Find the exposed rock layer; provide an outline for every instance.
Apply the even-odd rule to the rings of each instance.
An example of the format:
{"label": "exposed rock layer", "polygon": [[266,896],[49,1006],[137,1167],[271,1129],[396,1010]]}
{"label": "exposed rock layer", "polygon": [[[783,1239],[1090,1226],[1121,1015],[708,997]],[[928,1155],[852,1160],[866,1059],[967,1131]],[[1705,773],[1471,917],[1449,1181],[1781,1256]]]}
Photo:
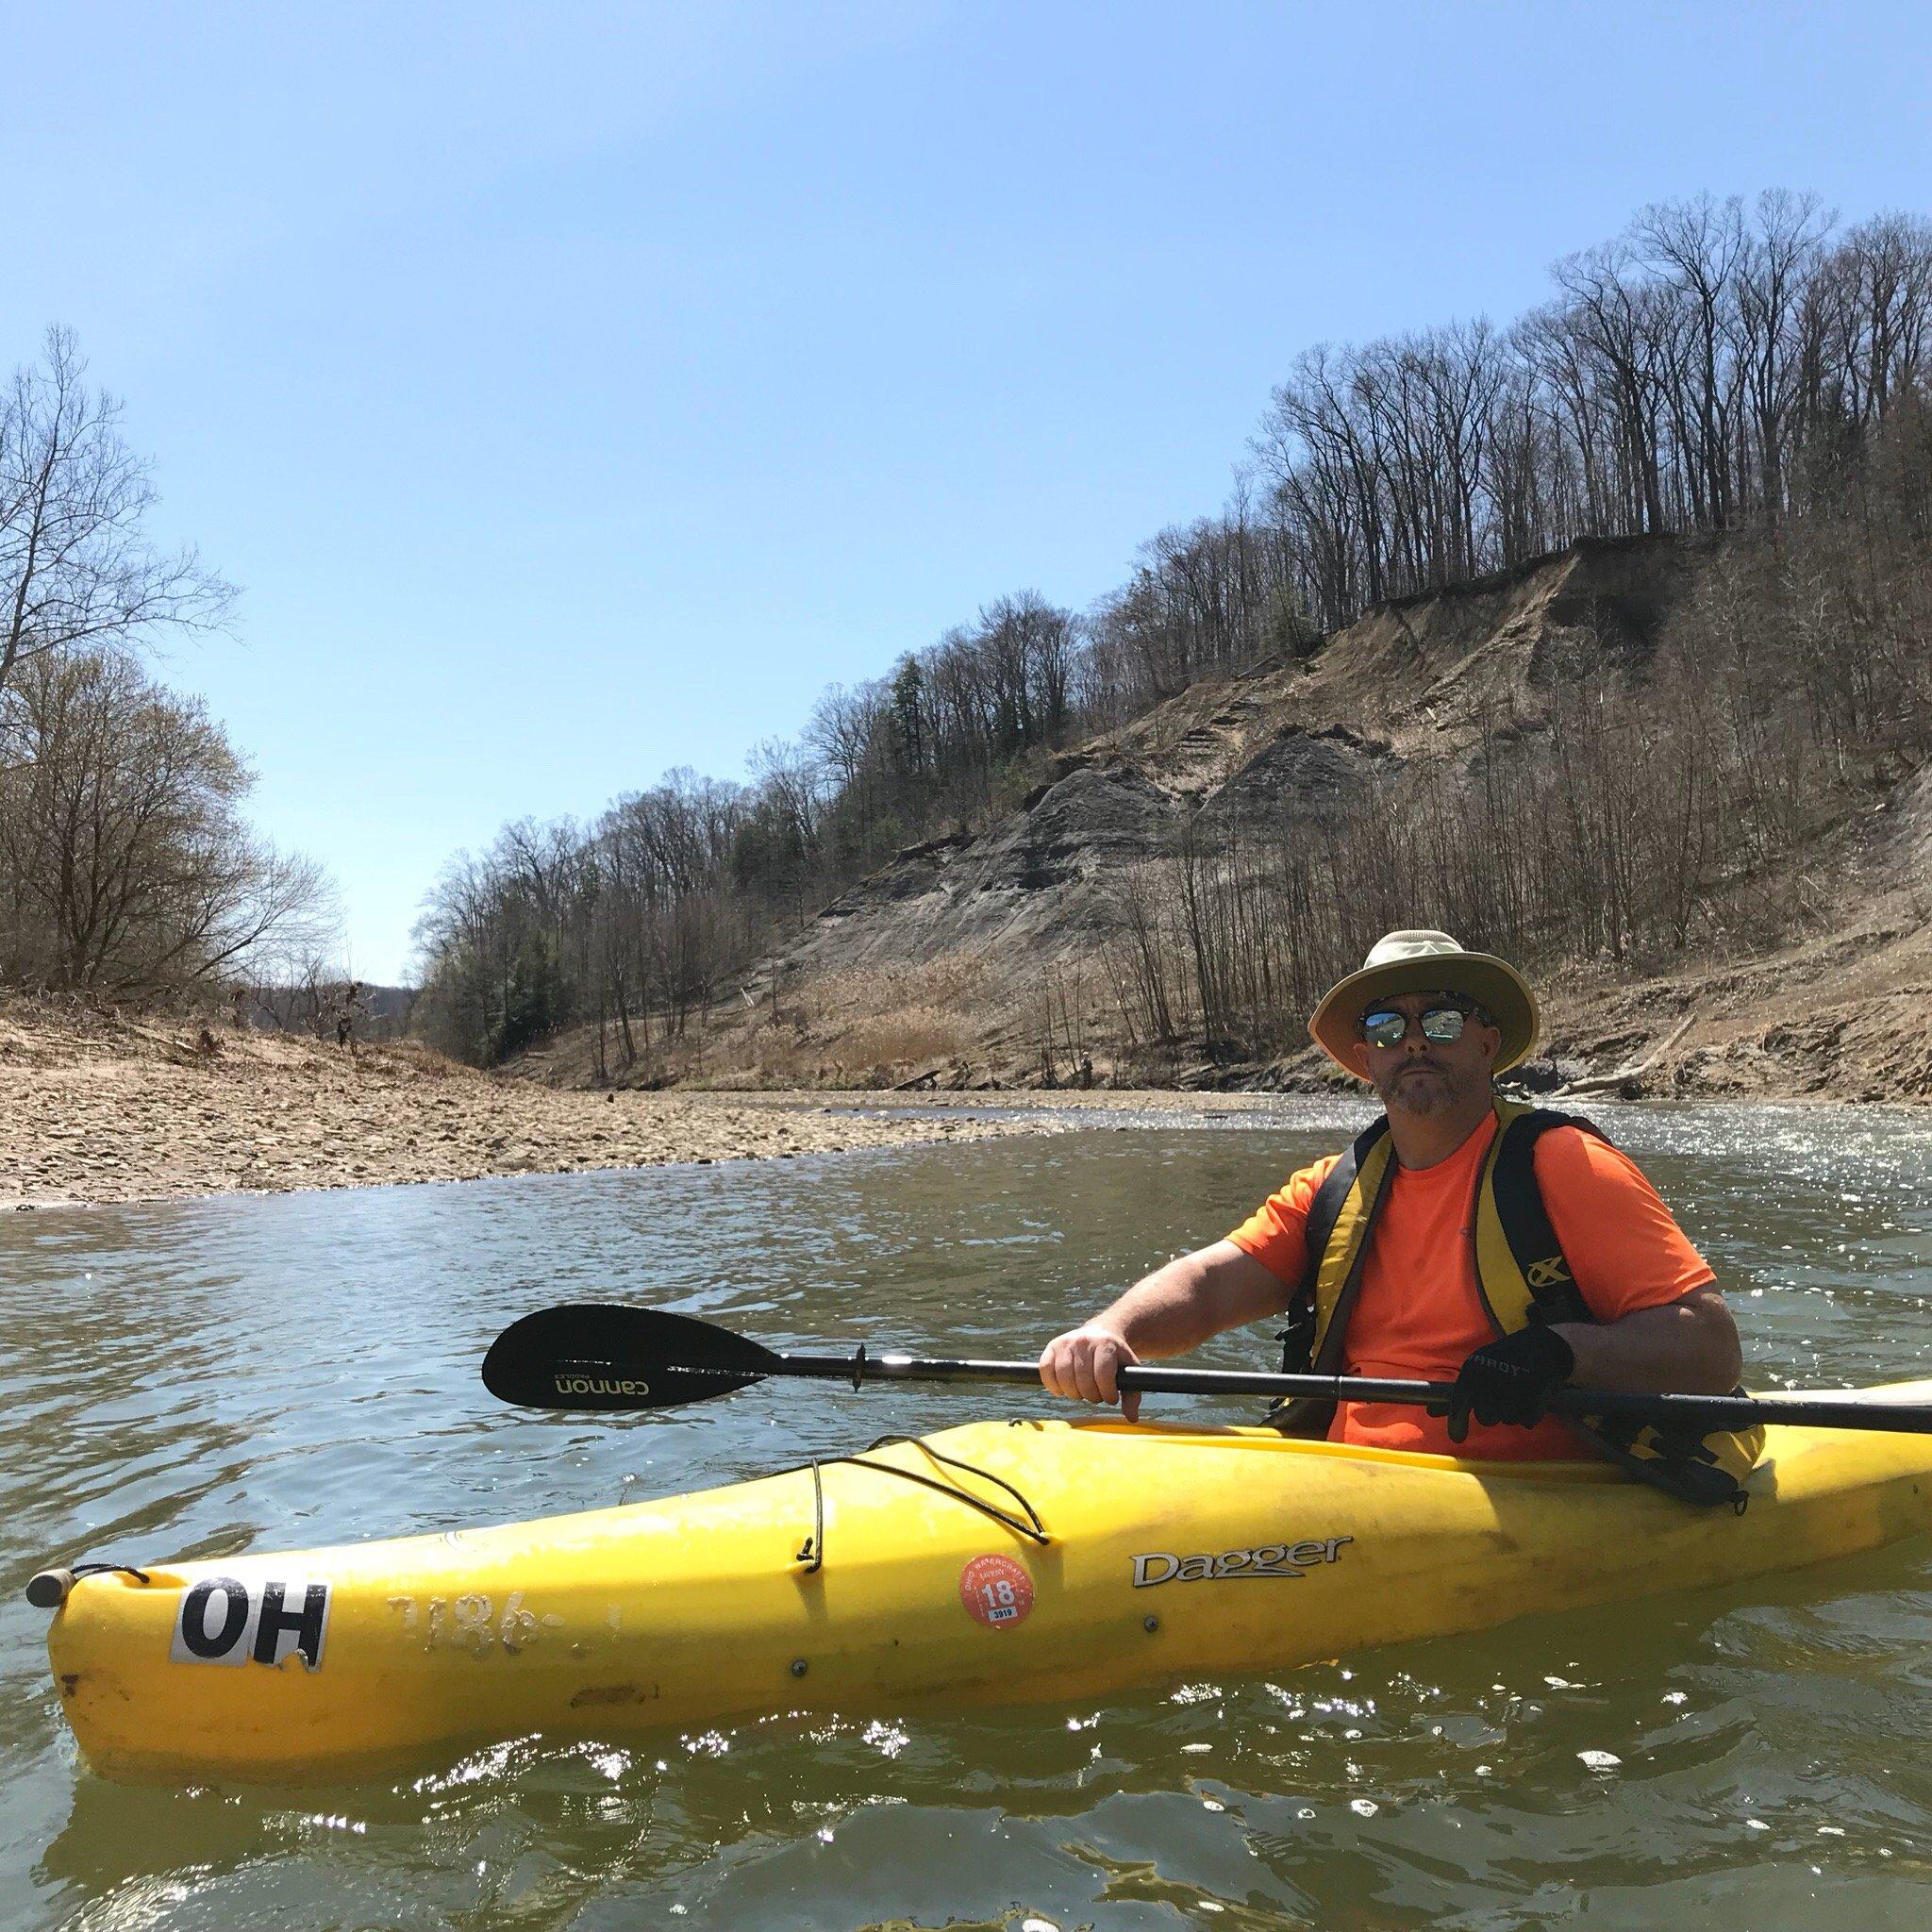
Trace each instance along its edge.
{"label": "exposed rock layer", "polygon": [[1191,821],[1209,831],[1241,822],[1277,836],[1331,819],[1408,764],[1465,756],[1484,741],[1513,741],[1543,722],[1553,688],[1589,664],[1641,665],[1670,608],[1691,589],[1711,547],[1702,539],[1590,541],[1510,573],[1379,608],[1329,638],[1308,660],[1266,660],[1234,676],[1197,683],[1125,728],[1059,754],[1051,782],[1038,789],[1008,821],[981,836],[938,840],[902,854],[832,904],[787,956],[790,970],[820,974],[910,964],[959,950],[1024,968],[1083,956],[1112,924],[1109,897],[1128,871],[1158,857]]}

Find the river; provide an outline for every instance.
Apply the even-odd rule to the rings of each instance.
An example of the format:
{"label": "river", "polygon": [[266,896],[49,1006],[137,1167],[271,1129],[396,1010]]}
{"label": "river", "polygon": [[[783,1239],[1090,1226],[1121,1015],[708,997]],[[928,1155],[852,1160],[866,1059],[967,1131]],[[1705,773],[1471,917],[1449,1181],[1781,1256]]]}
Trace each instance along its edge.
{"label": "river", "polygon": [[[1029,1927],[1528,1926],[1924,1927],[1932,1916],[1932,1544],[1922,1539],[1826,1569],[1360,1654],[1268,1680],[1170,1685],[1094,1707],[754,1722],[626,1745],[524,1740],[350,1787],[166,1790],[112,1786],[81,1766],[45,1674],[44,1627],[21,1588],[42,1564],[79,1556],[209,1556],[518,1519],[701,1487],[995,1410],[1055,1407],[996,1391],[776,1384],[649,1419],[554,1418],[497,1407],[475,1378],[482,1349],[507,1320],[551,1300],[624,1298],[709,1316],[770,1342],[1024,1357],[1156,1260],[1221,1235],[1291,1168],[1339,1143],[1359,1113],[1287,1100],[1273,1113],[1215,1123],[1113,1116],[1058,1136],[731,1165],[11,1215],[0,1227],[9,1347],[1,1360],[0,1922],[9,1927],[457,1926]],[[1932,1120],[1890,1109],[1603,1107],[1595,1116],[1650,1172],[1732,1294],[1756,1386],[1846,1385],[1932,1374]],[[1202,1352],[1204,1365],[1265,1362],[1258,1330]]]}

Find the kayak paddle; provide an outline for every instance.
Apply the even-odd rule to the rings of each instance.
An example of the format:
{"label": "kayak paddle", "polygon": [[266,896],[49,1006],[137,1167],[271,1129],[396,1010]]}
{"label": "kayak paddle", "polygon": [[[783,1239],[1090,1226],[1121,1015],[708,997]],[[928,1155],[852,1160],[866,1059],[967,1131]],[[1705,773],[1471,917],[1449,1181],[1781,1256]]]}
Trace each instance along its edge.
{"label": "kayak paddle", "polygon": [[[696,1318],[621,1305],[578,1304],[555,1307],[525,1316],[501,1332],[487,1353],[481,1374],[490,1393],[511,1405],[540,1408],[636,1412],[684,1406],[774,1377],[849,1381],[855,1390],[873,1380],[989,1383],[1041,1389],[1037,1363],[871,1355],[862,1343],[850,1355],[783,1353]],[[1903,1433],[1932,1433],[1932,1405],[1897,1403],[1833,1393],[1748,1397],[1561,1389],[1547,1405],[1553,1414],[1625,1417],[1699,1434],[1771,1423]],[[1455,1385],[1416,1380],[1180,1369],[1139,1363],[1119,1372],[1120,1388],[1199,1395],[1265,1395],[1446,1407]]]}

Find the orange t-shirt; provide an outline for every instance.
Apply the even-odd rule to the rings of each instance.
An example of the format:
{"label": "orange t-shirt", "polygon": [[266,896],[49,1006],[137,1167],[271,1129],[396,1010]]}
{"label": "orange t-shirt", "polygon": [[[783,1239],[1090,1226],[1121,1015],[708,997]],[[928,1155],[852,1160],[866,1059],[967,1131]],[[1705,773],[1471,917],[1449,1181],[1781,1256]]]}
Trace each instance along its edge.
{"label": "orange t-shirt", "polygon": [[[1471,1227],[1480,1164],[1498,1126],[1493,1113],[1447,1158],[1427,1169],[1394,1168],[1374,1229],[1348,1331],[1344,1374],[1376,1377],[1453,1380],[1467,1355],[1493,1336],[1476,1287]],[[1715,1278],[1641,1172],[1622,1152],[1573,1127],[1544,1131],[1534,1145],[1533,1168],[1548,1214],[1584,1300],[1600,1322],[1672,1302]],[[1578,1439],[1553,1417],[1532,1427],[1472,1424],[1462,1446],[1448,1441],[1445,1420],[1408,1406],[1343,1402],[1329,1431],[1330,1440],[1435,1453],[1509,1459],[1576,1458]],[[1340,1156],[1330,1156],[1300,1171],[1227,1238],[1275,1274],[1293,1293],[1309,1273],[1304,1225],[1314,1195]]]}

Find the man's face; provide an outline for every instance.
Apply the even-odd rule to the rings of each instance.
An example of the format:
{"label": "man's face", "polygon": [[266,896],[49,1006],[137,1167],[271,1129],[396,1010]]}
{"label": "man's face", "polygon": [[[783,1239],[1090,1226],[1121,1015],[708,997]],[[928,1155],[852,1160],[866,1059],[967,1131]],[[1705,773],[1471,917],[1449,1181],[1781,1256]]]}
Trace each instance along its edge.
{"label": "man's face", "polygon": [[[1474,1005],[1468,997],[1444,991],[1378,999],[1369,1010],[1401,1012],[1410,1023],[1399,1044],[1381,1048],[1358,1038],[1353,1047],[1356,1070],[1369,1079],[1388,1110],[1424,1116],[1448,1112],[1489,1094],[1492,1071],[1501,1044],[1501,1031],[1468,1009]],[[1424,1039],[1419,1024],[1423,1012],[1451,1005],[1466,1010],[1461,1037],[1452,1042]]]}

